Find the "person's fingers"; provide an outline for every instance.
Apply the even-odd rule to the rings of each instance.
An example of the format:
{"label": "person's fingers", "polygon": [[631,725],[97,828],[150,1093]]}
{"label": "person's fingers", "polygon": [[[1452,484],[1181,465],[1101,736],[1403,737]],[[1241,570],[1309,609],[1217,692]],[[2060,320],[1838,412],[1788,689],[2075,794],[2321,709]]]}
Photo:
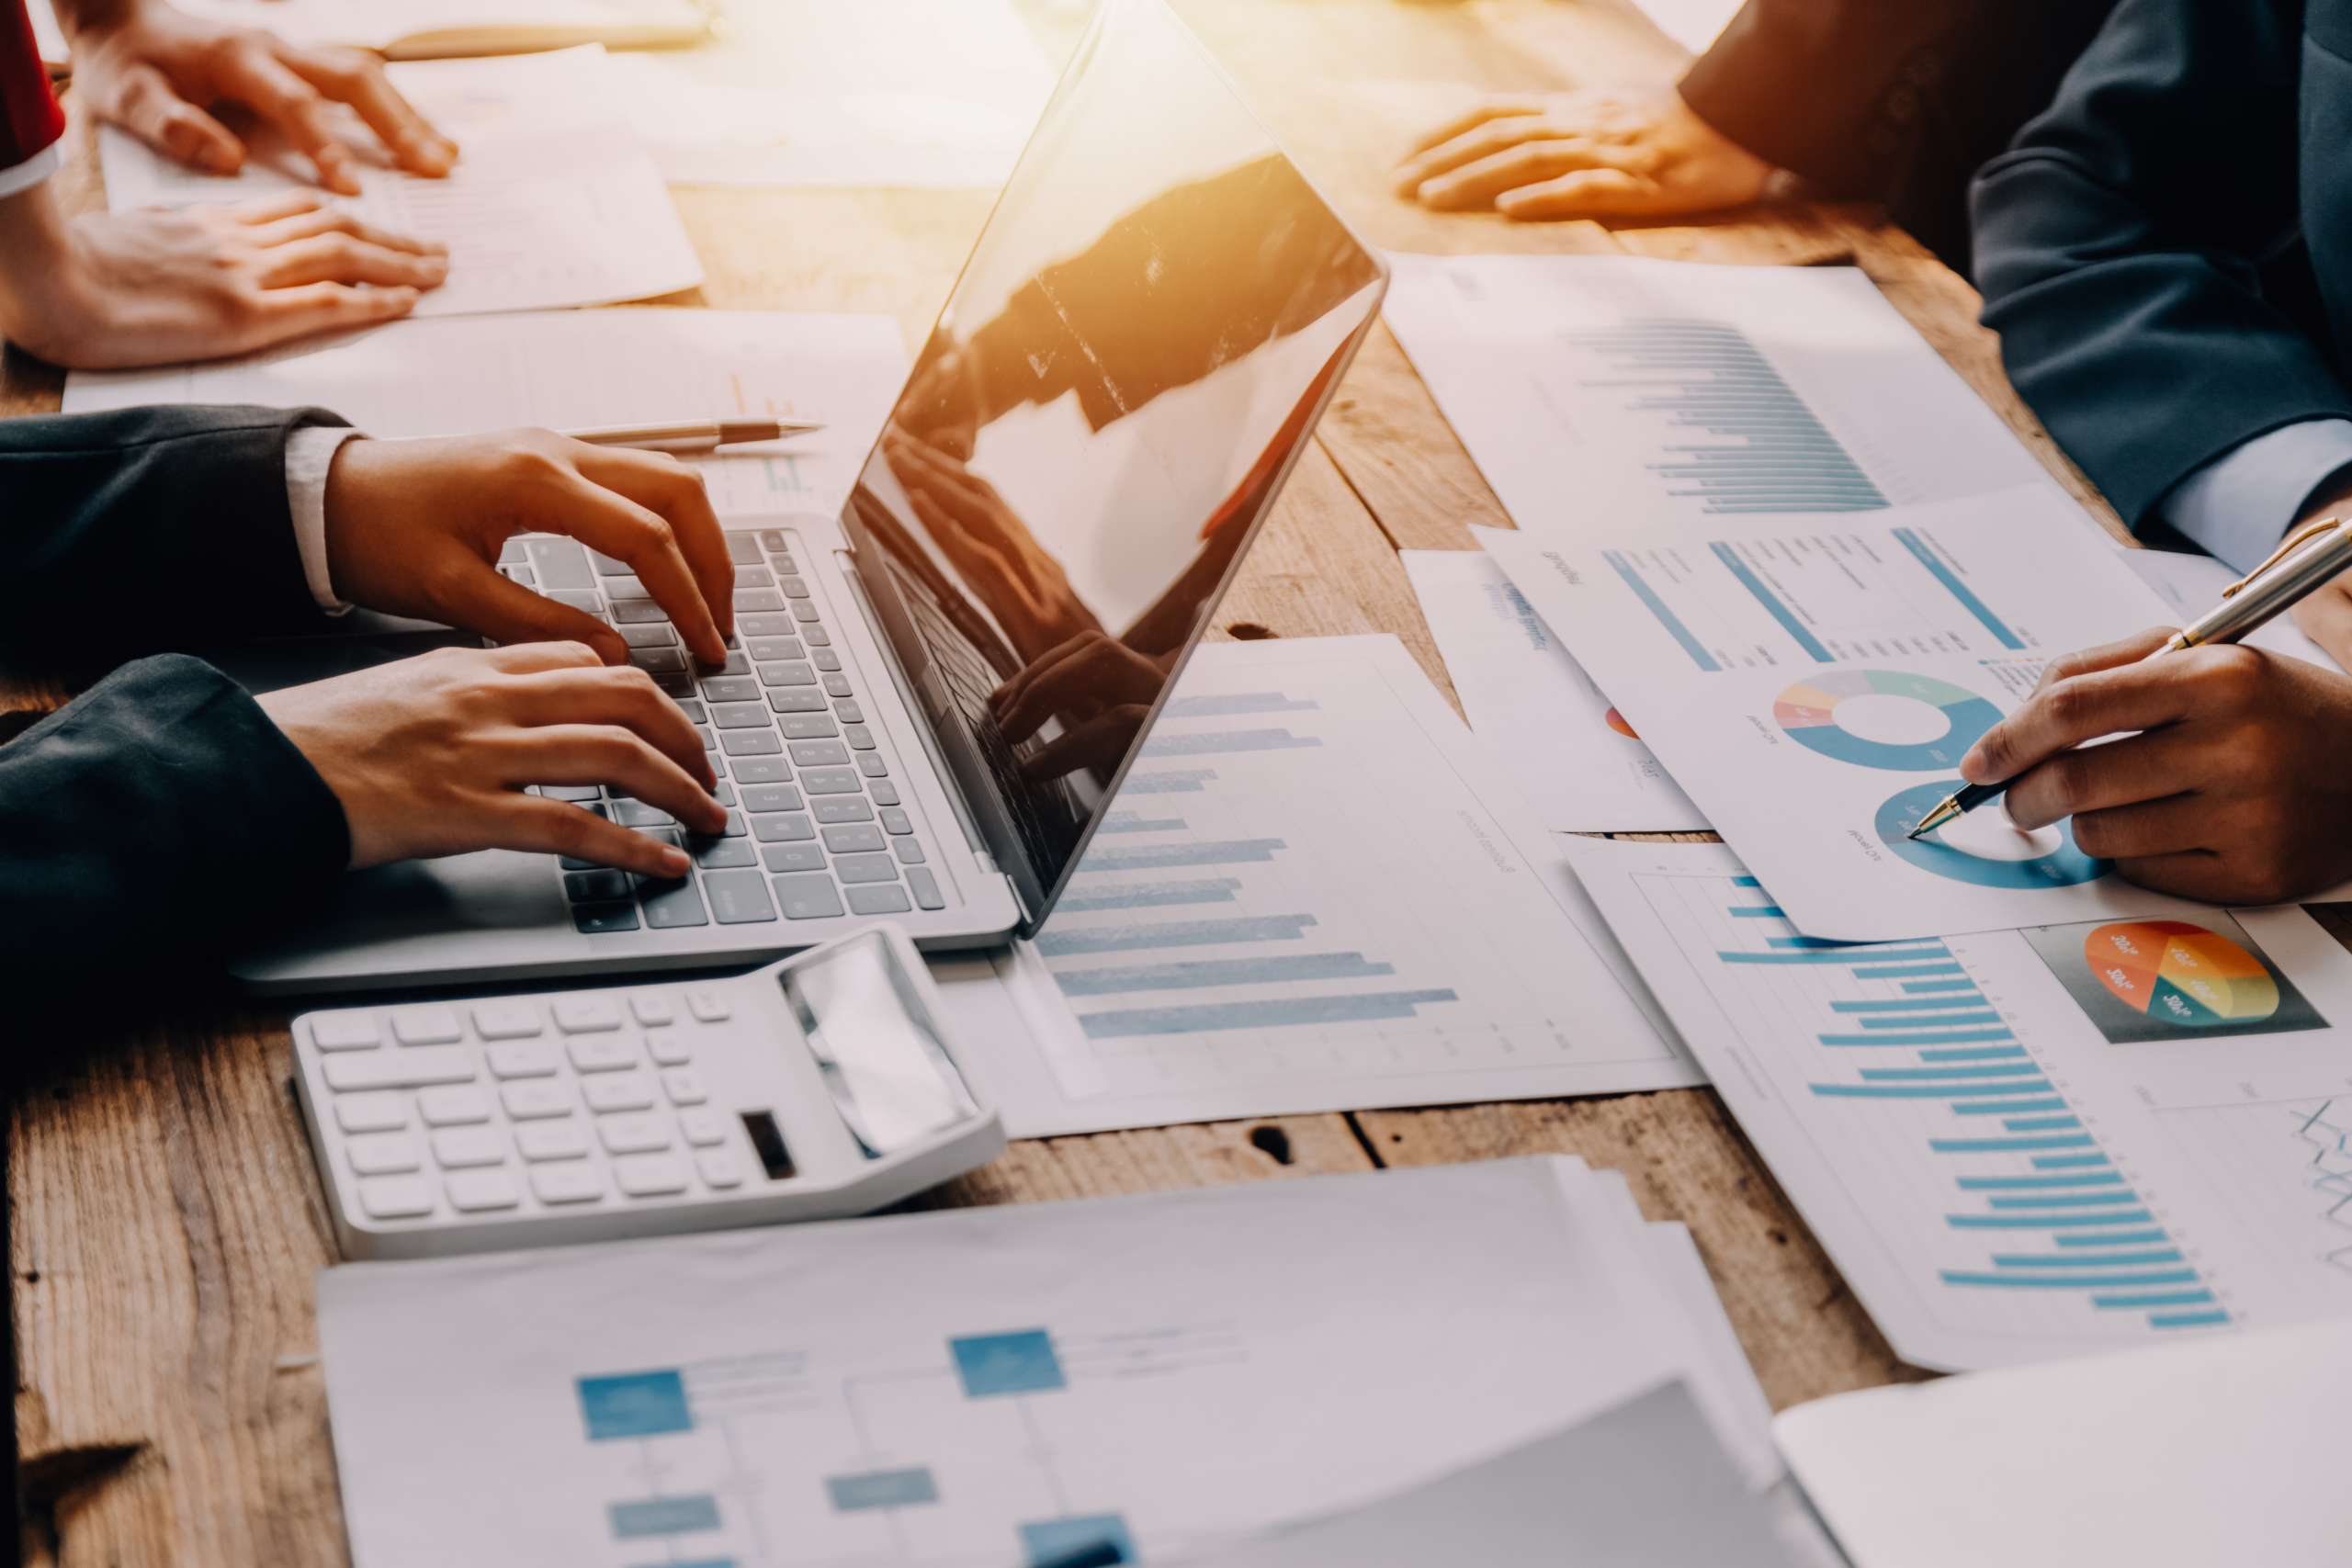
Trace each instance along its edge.
{"label": "person's fingers", "polygon": [[2073,831],[2076,845],[2085,854],[2109,861],[2143,860],[2227,847],[2216,842],[2215,811],[2211,801],[2190,793],[2087,812],[2074,818]]}
{"label": "person's fingers", "polygon": [[2208,850],[2195,850],[2176,853],[2114,861],[2114,870],[2128,880],[2153,890],[2207,904],[2237,904],[2269,901],[2246,887],[2243,877],[2222,855]]}
{"label": "person's fingers", "polygon": [[555,853],[669,879],[682,877],[689,874],[690,860],[683,850],[606,820],[577,806],[543,796],[515,795],[494,805],[484,822],[484,847]]}
{"label": "person's fingers", "polygon": [[602,661],[593,649],[577,641],[526,641],[467,652],[464,656],[499,672],[520,674],[559,670],[596,669]]}
{"label": "person's fingers", "polygon": [[259,280],[265,288],[290,287],[324,282],[409,287],[424,290],[437,287],[446,279],[448,265],[446,256],[391,249],[343,233],[322,233],[269,249],[261,259]]}
{"label": "person's fingers", "polygon": [[1502,96],[1488,99],[1444,122],[1420,137],[1410,149],[1411,154],[1419,154],[1444,145],[1497,118],[1542,113],[1547,106],[1542,96]]}
{"label": "person's fingers", "polygon": [[316,236],[341,234],[383,248],[419,255],[447,256],[447,246],[438,242],[417,239],[365,221],[347,210],[303,192],[303,205],[290,210],[273,213],[266,222],[249,215],[254,209],[241,209],[248,214],[243,220],[253,228],[249,237],[257,247],[275,248]]}
{"label": "person's fingers", "polygon": [[447,175],[458,154],[456,143],[435,129],[392,85],[379,61],[356,51],[305,51],[288,49],[281,53],[284,62],[324,97],[350,106],[388,147],[401,168],[433,178]]}
{"label": "person's fingers", "polygon": [[1144,705],[1126,705],[1112,708],[1064,733],[1021,762],[1023,777],[1034,782],[1046,782],[1083,769],[1101,766],[1117,760],[1140,728],[1149,708]]}
{"label": "person's fingers", "polygon": [[991,693],[988,700],[992,710],[1000,716],[1020,702],[1023,694],[1048,670],[1057,665],[1099,633],[1080,633],[1046,650]]}
{"label": "person's fingers", "polygon": [[667,612],[695,656],[707,665],[723,664],[733,626],[733,565],[724,534],[698,473],[667,455],[572,444],[568,451],[577,469],[580,530],[565,525],[574,508],[547,523],[557,531],[568,533],[630,566],[651,596]]}
{"label": "person's fingers", "polygon": [[1490,208],[1505,191],[1557,179],[1577,171],[1612,167],[1616,151],[1589,141],[1546,139],[1525,141],[1425,181],[1419,190],[1422,204],[1437,210],[1463,210]]}
{"label": "person's fingers", "polygon": [[323,282],[262,290],[255,299],[261,331],[254,346],[325,332],[346,329],[402,317],[413,310],[420,295],[416,288],[403,286],[375,288],[332,282]]}
{"label": "person's fingers", "polygon": [[1102,666],[1103,639],[1080,639],[1085,646],[1061,645],[1069,651],[1039,660],[1034,677],[1025,681],[1024,689],[999,712],[998,724],[1006,740],[1016,743],[1028,738],[1057,713],[1072,707],[1076,699],[1085,694]]}
{"label": "person's fingers", "polygon": [[246,154],[244,143],[206,110],[186,100],[158,68],[140,62],[121,69],[110,113],[127,130],[184,164],[220,176],[234,174],[243,166]]}
{"label": "person's fingers", "polygon": [[2151,654],[2173,635],[2172,628],[2155,627],[2118,641],[2061,655],[2048,661],[2034,689],[2036,694],[2061,680],[2136,662]]}
{"label": "person's fingers", "polygon": [[342,215],[342,210],[319,193],[306,189],[295,189],[251,201],[212,209],[227,220],[258,231],[250,237],[264,244],[277,243],[266,237],[272,226],[310,214]]}
{"label": "person's fingers", "polygon": [[[513,782],[560,785],[604,784],[669,813],[694,832],[716,835],[727,827],[729,810],[709,793],[710,786],[691,775],[675,760],[626,728],[582,723],[532,728],[517,738],[508,766],[518,774]],[[702,766],[699,744],[695,746],[698,768]]]}
{"label": "person's fingers", "polygon": [[1395,180],[1398,195],[1427,200],[1426,186],[1432,180],[1526,141],[1556,134],[1547,115],[1532,111],[1490,117],[1462,130],[1453,138],[1424,150],[1399,168]]}
{"label": "person's fingers", "polygon": [[1971,782],[1989,784],[2014,777],[2063,750],[2108,735],[2154,728],[2207,710],[2242,710],[2248,706],[2264,674],[2263,655],[2237,647],[2206,647],[2156,660],[2089,672],[2043,689],[1979,739],[1962,761],[1959,771]]}
{"label": "person's fingers", "polygon": [[226,95],[248,105],[254,112],[282,130],[296,148],[311,159],[323,186],[348,196],[360,193],[356,164],[350,151],[334,135],[325,98],[271,52],[271,42],[262,36],[243,39],[220,54],[217,68],[219,85]]}
{"label": "person's fingers", "polygon": [[693,723],[645,672],[628,665],[616,668],[580,668],[549,671],[516,683],[508,693],[508,712],[516,722],[533,726],[596,725],[627,728],[667,755],[688,774],[711,786],[717,778]]}
{"label": "person's fingers", "polygon": [[2156,730],[2095,746],[2063,751],[2028,770],[2005,794],[2006,809],[2012,823],[2023,829],[2038,829],[2068,818],[2166,798],[2199,789],[2212,782],[2218,772],[2210,739],[2187,727]]}
{"label": "person's fingers", "polygon": [[625,665],[628,649],[621,635],[599,617],[542,595],[504,576],[489,563],[462,551],[463,560],[436,596],[435,610],[450,623],[508,644],[548,644],[578,647],[591,658],[608,665]]}
{"label": "person's fingers", "polygon": [[1616,168],[1596,167],[1577,171],[1497,194],[1493,204],[1497,211],[1516,221],[1553,221],[1574,219],[1635,218],[1670,216],[1690,209],[1659,186],[1654,180]]}

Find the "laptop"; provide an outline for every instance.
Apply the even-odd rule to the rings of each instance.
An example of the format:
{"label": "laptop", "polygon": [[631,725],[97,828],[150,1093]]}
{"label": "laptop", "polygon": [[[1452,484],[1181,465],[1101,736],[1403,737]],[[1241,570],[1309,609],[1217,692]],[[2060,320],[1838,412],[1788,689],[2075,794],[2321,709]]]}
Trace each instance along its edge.
{"label": "laptop", "polygon": [[[667,884],[548,856],[496,852],[378,868],[345,877],[327,908],[234,966],[257,987],[288,990],[441,984],[751,962],[805,947],[886,918],[933,950],[995,944],[1043,923],[1378,310],[1387,269],[1307,183],[1162,0],[1106,0],[1061,79],[840,513],[728,518],[736,576],[737,643],[723,671],[694,668],[666,619],[625,567],[557,536],[514,540],[501,569],[519,581],[605,617],[700,728],[732,813],[727,836],[679,839],[697,863],[686,880]],[[223,651],[220,662],[255,689],[270,689],[458,639],[445,629],[381,626]],[[681,834],[658,809],[606,790],[544,790],[654,834]]]}

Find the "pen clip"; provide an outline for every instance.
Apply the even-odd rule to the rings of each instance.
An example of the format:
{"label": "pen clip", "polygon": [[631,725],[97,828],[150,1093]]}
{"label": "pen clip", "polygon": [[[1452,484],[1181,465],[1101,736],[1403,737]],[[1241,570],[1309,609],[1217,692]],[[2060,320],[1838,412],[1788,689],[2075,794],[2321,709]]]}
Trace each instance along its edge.
{"label": "pen clip", "polygon": [[2255,569],[2222,591],[2222,597],[2229,598],[2256,580],[2305,543],[2324,533],[2344,526],[2340,519],[2330,517],[2318,520],[2295,530],[2285,538],[2274,552]]}

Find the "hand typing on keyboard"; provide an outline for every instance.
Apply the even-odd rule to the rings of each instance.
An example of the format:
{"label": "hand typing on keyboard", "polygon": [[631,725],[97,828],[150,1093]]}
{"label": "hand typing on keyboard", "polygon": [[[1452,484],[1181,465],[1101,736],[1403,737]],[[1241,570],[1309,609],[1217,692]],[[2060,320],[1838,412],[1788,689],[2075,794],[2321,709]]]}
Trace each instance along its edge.
{"label": "hand typing on keyboard", "polygon": [[729,811],[708,793],[717,779],[694,725],[644,671],[600,666],[592,651],[578,642],[548,642],[488,650],[446,650],[260,696],[261,707],[313,766],[342,804],[349,829],[353,867],[496,848],[551,852],[668,879],[683,877],[691,865],[684,851],[557,797],[522,793],[528,785],[607,785],[674,818],[695,832],[718,835],[729,826]]}
{"label": "hand typing on keyboard", "polygon": [[677,627],[691,653],[709,666],[723,664],[732,629],[734,568],[719,525],[695,472],[666,455],[593,446],[527,429],[492,435],[424,440],[346,442],[335,457],[325,490],[325,540],[330,583],[335,594],[368,608],[454,625],[507,643],[555,640],[585,643],[607,664],[626,663],[629,645],[600,617],[522,585],[496,569],[505,541],[525,532],[568,535],[627,567]]}

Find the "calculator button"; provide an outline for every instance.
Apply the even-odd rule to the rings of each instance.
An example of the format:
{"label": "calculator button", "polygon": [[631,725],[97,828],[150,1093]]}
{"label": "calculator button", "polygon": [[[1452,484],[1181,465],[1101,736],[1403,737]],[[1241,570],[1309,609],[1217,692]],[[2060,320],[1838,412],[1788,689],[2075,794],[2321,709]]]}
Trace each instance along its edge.
{"label": "calculator button", "polygon": [[704,1182],[714,1189],[729,1189],[741,1184],[743,1173],[742,1163],[733,1150],[721,1148],[700,1150],[696,1156],[696,1165]]}
{"label": "calculator button", "polygon": [[529,1038],[540,1034],[544,1027],[538,1010],[530,1004],[518,1002],[497,1002],[476,1005],[471,1011],[476,1032],[486,1042]]}
{"label": "calculator button", "polygon": [[729,1007],[723,994],[708,987],[695,987],[686,993],[687,1005],[695,1019],[706,1023],[726,1021],[730,1016]]}
{"label": "calculator button", "polygon": [[639,1055],[635,1039],[625,1035],[581,1038],[571,1041],[568,1049],[573,1065],[581,1073],[602,1073],[628,1068],[639,1065]]}
{"label": "calculator button", "polygon": [[534,1166],[529,1174],[533,1192],[542,1203],[556,1205],[593,1201],[604,1196],[605,1185],[601,1171],[594,1166],[583,1162]]}
{"label": "calculator button", "polygon": [[378,1044],[380,1037],[375,1017],[365,1013],[344,1013],[317,1016],[312,1019],[311,1028],[312,1040],[319,1050],[327,1052],[371,1047]]}
{"label": "calculator button", "polygon": [[363,1177],[416,1171],[421,1167],[421,1152],[414,1138],[404,1133],[373,1133],[349,1138],[345,1146],[348,1158],[354,1172]]}
{"label": "calculator button", "polygon": [[453,1171],[445,1180],[446,1190],[452,1207],[463,1212],[482,1212],[514,1208],[519,1203],[520,1194],[513,1176],[503,1168]]}
{"label": "calculator button", "polygon": [[396,1053],[383,1052],[330,1056],[321,1066],[328,1086],[338,1092],[467,1082],[475,1077],[474,1055],[458,1046],[419,1046]]}
{"label": "calculator button", "polygon": [[673,1141],[667,1119],[655,1114],[633,1113],[601,1117],[596,1124],[599,1140],[607,1151],[616,1155],[638,1154],[671,1148]]}
{"label": "calculator button", "polygon": [[698,1147],[707,1147],[726,1142],[729,1122],[719,1113],[706,1107],[696,1107],[680,1111],[678,1117],[680,1130],[688,1143]]}
{"label": "calculator button", "polygon": [[589,1150],[584,1130],[578,1122],[568,1119],[563,1121],[533,1122],[515,1128],[515,1142],[524,1160],[535,1162],[584,1157]]}
{"label": "calculator button", "polygon": [[819,874],[773,876],[772,884],[780,905],[789,919],[803,919],[836,917],[844,912],[831,877]]}
{"label": "calculator button", "polygon": [[501,1089],[501,1099],[508,1116],[516,1120],[531,1120],[568,1116],[574,1107],[571,1098],[561,1083],[534,1080],[509,1084]]}
{"label": "calculator button", "polygon": [[408,1122],[407,1097],[397,1092],[345,1094],[334,1100],[335,1118],[339,1127],[347,1134],[361,1134],[403,1128]]}
{"label": "calculator button", "polygon": [[632,1198],[674,1194],[685,1190],[687,1180],[685,1167],[674,1156],[663,1154],[640,1154],[619,1158],[614,1162],[616,1177],[623,1192]]}
{"label": "calculator button", "polygon": [[674,1021],[675,1012],[667,995],[658,992],[643,992],[633,995],[630,999],[630,1009],[638,1022],[650,1027],[666,1025]]}
{"label": "calculator button", "polygon": [[701,1104],[708,1099],[707,1089],[698,1073],[692,1068],[682,1067],[666,1070],[661,1075],[663,1087],[672,1105],[689,1106]]}
{"label": "calculator button", "polygon": [[666,1067],[684,1066],[691,1060],[692,1049],[685,1038],[675,1029],[656,1029],[647,1031],[646,1040],[650,1056],[657,1065]]}
{"label": "calculator button", "polygon": [[456,1043],[463,1037],[462,1027],[454,1010],[447,1007],[399,1009],[392,1013],[392,1029],[396,1039],[404,1045],[432,1045]]}
{"label": "calculator button", "polygon": [[652,1082],[644,1073],[628,1072],[584,1079],[583,1091],[589,1108],[599,1112],[644,1111],[654,1105]]}
{"label": "calculator button", "polygon": [[503,1163],[505,1154],[505,1141],[498,1130],[481,1126],[453,1128],[433,1134],[432,1144],[435,1163],[448,1168],[492,1166]]}
{"label": "calculator button", "polygon": [[434,1212],[435,1201],[431,1189],[422,1178],[412,1176],[388,1176],[364,1179],[357,1184],[361,1204],[368,1215],[379,1220],[426,1216]]}
{"label": "calculator button", "polygon": [[616,1030],[622,1026],[619,1012],[611,998],[601,996],[563,998],[554,1004],[555,1020],[559,1027],[567,1032],[577,1033]]}
{"label": "calculator button", "polygon": [[538,1042],[505,1042],[489,1047],[484,1056],[491,1071],[498,1078],[504,1079],[551,1076],[557,1069],[560,1060],[553,1043]]}
{"label": "calculator button", "polygon": [[424,1089],[420,1095],[418,1102],[420,1114],[428,1126],[448,1126],[486,1122],[491,1116],[490,1101],[482,1091],[470,1086],[456,1086]]}

